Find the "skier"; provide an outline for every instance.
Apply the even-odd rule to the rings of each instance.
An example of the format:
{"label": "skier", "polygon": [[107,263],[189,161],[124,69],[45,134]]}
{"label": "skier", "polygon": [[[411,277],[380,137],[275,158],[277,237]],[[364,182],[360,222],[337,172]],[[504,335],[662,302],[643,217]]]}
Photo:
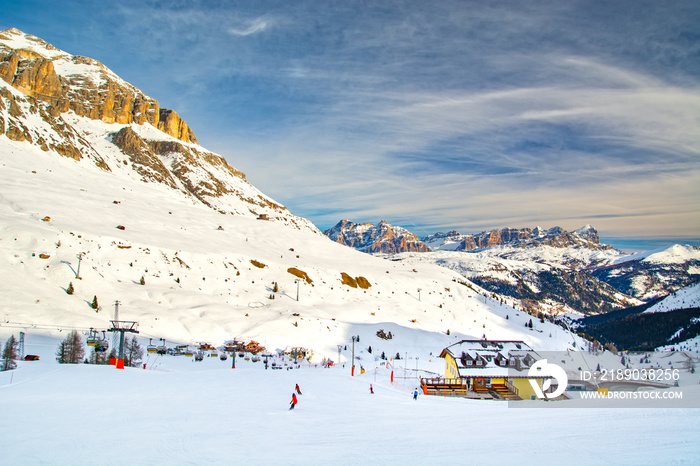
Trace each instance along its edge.
{"label": "skier", "polygon": [[300,395],[302,395],[302,391],[301,393],[300,388],[298,384],[296,384],[295,387],[296,393]]}
{"label": "skier", "polygon": [[414,391],[413,395],[413,399],[416,400],[417,400],[418,395],[418,391],[417,387]]}
{"label": "skier", "polygon": [[288,409],[292,410],[294,409],[297,403],[297,398],[295,393],[292,394],[292,399],[290,404],[290,408]]}
{"label": "skier", "polygon": [[370,385],[370,393],[373,394],[374,394],[373,387],[371,383]]}

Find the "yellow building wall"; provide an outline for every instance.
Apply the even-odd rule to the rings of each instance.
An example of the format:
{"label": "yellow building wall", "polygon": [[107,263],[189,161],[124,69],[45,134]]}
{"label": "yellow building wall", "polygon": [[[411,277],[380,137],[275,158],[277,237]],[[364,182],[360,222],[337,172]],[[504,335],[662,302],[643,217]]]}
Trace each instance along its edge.
{"label": "yellow building wall", "polygon": [[[528,379],[522,378],[517,379],[510,379],[513,385],[518,389],[518,393],[519,397],[525,400],[530,400],[532,396],[537,396],[531,385]],[[538,385],[542,386],[542,380],[537,378]]]}
{"label": "yellow building wall", "polygon": [[451,378],[456,379],[460,377],[455,358],[453,356],[446,352],[445,359],[445,378]]}

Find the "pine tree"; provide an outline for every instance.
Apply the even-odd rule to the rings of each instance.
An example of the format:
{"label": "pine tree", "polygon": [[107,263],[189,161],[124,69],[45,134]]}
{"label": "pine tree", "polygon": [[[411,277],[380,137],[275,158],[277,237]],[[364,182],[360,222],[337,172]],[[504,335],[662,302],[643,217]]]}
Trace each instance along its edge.
{"label": "pine tree", "polygon": [[372,351],[372,347],[370,345],[368,348],[368,351],[371,355]]}
{"label": "pine tree", "polygon": [[2,355],[2,363],[0,366],[0,370],[3,371],[11,370],[16,368],[15,360],[19,358],[18,351],[18,343],[14,336],[15,335],[11,335],[7,341],[4,348]]}
{"label": "pine tree", "polygon": [[85,355],[82,339],[77,331],[71,331],[66,338],[60,343],[59,348],[56,354],[58,362],[64,364],[77,364],[82,362]]}
{"label": "pine tree", "polygon": [[70,282],[68,288],[66,289],[66,293],[70,295],[73,295],[74,293],[74,288],[72,282]]}
{"label": "pine tree", "polygon": [[99,307],[96,295],[95,295],[93,299],[92,305],[91,306],[94,310],[99,311]]}

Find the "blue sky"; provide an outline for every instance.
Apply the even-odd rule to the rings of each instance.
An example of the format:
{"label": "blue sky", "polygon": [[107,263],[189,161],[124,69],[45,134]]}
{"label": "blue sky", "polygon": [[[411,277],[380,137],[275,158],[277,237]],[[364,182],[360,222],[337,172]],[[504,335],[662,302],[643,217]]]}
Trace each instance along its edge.
{"label": "blue sky", "polygon": [[650,248],[673,242],[700,244],[700,1],[350,1],[23,1],[2,1],[1,29],[13,27],[38,36],[68,53],[93,57],[188,121],[203,146],[224,156],[259,189],[325,230],[344,218],[357,222],[386,220],[421,235],[455,229],[466,234],[501,227],[559,226],[571,230],[592,223],[604,240],[618,247]]}

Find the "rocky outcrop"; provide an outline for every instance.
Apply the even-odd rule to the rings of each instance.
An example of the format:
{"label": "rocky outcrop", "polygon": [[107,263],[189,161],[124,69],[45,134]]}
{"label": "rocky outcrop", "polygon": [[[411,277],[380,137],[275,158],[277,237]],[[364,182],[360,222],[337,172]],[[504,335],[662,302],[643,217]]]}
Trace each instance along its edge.
{"label": "rocky outcrop", "polygon": [[181,119],[179,115],[173,110],[165,109],[161,109],[157,128],[169,135],[186,142],[191,142],[196,144],[197,140],[194,134],[185,121]]}
{"label": "rocky outcrop", "polygon": [[[37,98],[39,100],[56,101],[62,96],[62,88],[61,81],[54,68],[53,61],[40,57],[17,60],[13,59],[19,55],[11,52],[10,63],[17,63],[13,76],[9,76],[12,72],[12,67],[8,67],[6,71],[7,75],[3,77],[9,83],[18,90],[28,96]],[[11,83],[7,80],[12,78]]]}
{"label": "rocky outcrop", "polygon": [[400,227],[393,226],[383,220],[375,225],[370,223],[356,224],[348,220],[343,220],[331,229],[325,231],[324,234],[334,241],[364,252],[371,253],[394,254],[402,252],[427,252],[431,250],[412,233]]}
{"label": "rocky outcrop", "polygon": [[172,188],[179,188],[170,171],[157,156],[149,144],[137,134],[131,127],[127,126],[112,135],[112,142],[118,147],[128,156],[132,163],[133,168],[140,174],[145,181],[152,181],[165,184]]}
{"label": "rocky outcrop", "polygon": [[[103,170],[110,171],[109,167],[102,157],[83,136],[70,125],[60,116],[52,116],[46,106],[41,104],[36,98],[22,94],[18,91],[12,92],[4,83],[0,88],[0,128],[8,139],[18,142],[28,142],[37,146],[44,151],[53,151],[62,156],[77,160],[81,160],[86,157],[92,161]],[[36,125],[38,121],[42,121],[41,125]]]}

